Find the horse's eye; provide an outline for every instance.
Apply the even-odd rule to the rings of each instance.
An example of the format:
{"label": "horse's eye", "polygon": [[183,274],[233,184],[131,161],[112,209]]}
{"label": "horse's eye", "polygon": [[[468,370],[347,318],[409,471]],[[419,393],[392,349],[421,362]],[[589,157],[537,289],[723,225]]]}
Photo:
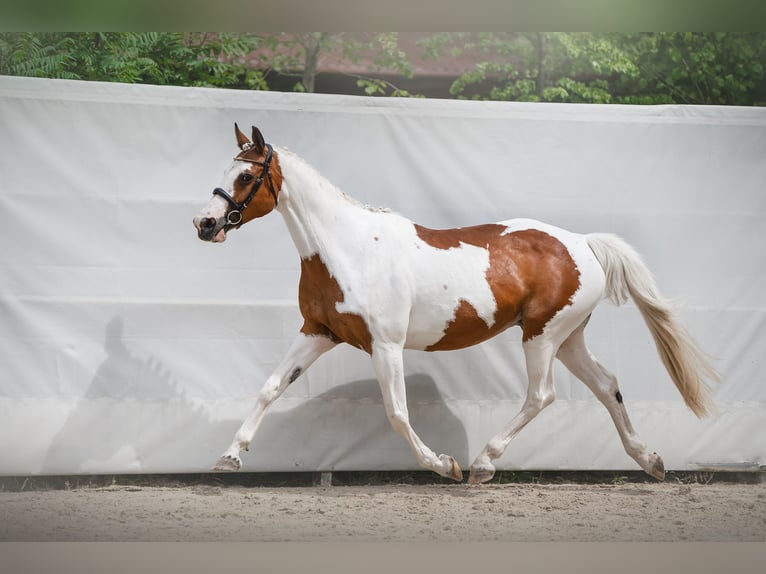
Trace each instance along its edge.
{"label": "horse's eye", "polygon": [[251,182],[254,178],[252,174],[245,172],[239,176],[239,178],[241,182],[246,184]]}

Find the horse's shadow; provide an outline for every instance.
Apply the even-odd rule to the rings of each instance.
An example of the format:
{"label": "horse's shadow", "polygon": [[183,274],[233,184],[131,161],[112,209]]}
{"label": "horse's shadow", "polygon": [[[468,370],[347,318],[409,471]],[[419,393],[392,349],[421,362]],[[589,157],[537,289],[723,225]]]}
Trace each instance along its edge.
{"label": "horse's shadow", "polygon": [[[294,467],[299,468],[307,464],[318,470],[348,469],[353,470],[406,470],[418,468],[415,458],[404,440],[393,430],[386,415],[377,379],[362,379],[335,386],[324,392],[282,412],[268,412],[250,450],[270,459],[290,459]],[[450,454],[464,467],[468,461],[469,447],[465,427],[443,399],[433,378],[424,374],[413,374],[406,377],[407,401],[411,424],[426,445],[436,452]],[[249,453],[244,453],[243,468],[247,469]],[[311,454],[314,449],[322,453],[315,457]],[[301,446],[301,452],[293,454],[297,445]],[[300,457],[308,457],[308,462]]]}
{"label": "horse's shadow", "polygon": [[[53,439],[44,457],[40,475],[150,472],[205,472],[229,444],[242,420],[218,416],[213,405],[187,397],[182,386],[158,358],[133,352],[123,339],[123,319],[117,315],[106,325],[104,343],[107,357],[99,366],[82,398],[73,401],[73,408]],[[243,458],[243,470],[405,470],[417,467],[415,459],[403,439],[394,432],[386,417],[378,384],[375,379],[364,379],[334,386],[318,395],[298,400],[285,397],[282,403],[278,400],[267,414],[250,450]],[[468,442],[465,428],[444,401],[433,379],[423,373],[406,376],[410,422],[426,444],[438,453],[449,453],[465,466],[468,456]],[[304,380],[300,378],[294,385],[299,394]],[[125,416],[134,417],[126,425]]]}
{"label": "horse's shadow", "polygon": [[[171,374],[156,357],[141,357],[129,349],[124,340],[124,323],[122,317],[116,315],[105,325],[104,346],[107,357],[99,366],[84,393],[71,399],[71,409],[64,423],[52,439],[41,467],[41,475],[140,472],[142,460],[149,450],[156,447],[152,438],[158,434],[150,431],[151,424],[162,424],[162,421],[151,421],[150,410],[164,401],[183,399],[183,395]],[[147,419],[138,425],[134,419],[128,424],[123,419],[127,412],[146,412]],[[133,406],[139,401],[146,403],[148,409],[137,409]]]}

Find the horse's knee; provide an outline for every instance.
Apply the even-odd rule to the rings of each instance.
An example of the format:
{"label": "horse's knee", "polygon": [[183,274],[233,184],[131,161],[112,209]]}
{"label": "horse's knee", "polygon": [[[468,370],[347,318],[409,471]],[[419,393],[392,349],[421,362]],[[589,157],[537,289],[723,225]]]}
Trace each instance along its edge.
{"label": "horse's knee", "polygon": [[268,380],[261,389],[256,400],[264,407],[268,407],[272,403],[280,396],[287,386],[287,384],[276,380]]}
{"label": "horse's knee", "polygon": [[617,377],[613,373],[608,370],[600,363],[597,361],[595,361],[601,376],[599,378],[600,385],[604,388],[609,391],[616,391],[618,386],[618,381]]}
{"label": "horse's knee", "polygon": [[540,410],[544,409],[555,401],[555,392],[552,388],[543,394]]}
{"label": "horse's knee", "polygon": [[527,397],[525,404],[523,408],[527,415],[533,417],[555,401],[555,392],[552,388],[539,391],[540,392],[530,393]]}
{"label": "horse's knee", "polygon": [[408,431],[410,426],[409,419],[407,414],[398,410],[388,413],[388,418],[391,425],[394,430],[401,435],[405,435]]}
{"label": "horse's knee", "polygon": [[623,403],[623,397],[619,389],[618,381],[616,377],[608,373],[605,373],[606,376],[599,382],[597,393],[596,393],[599,399],[608,406],[616,401],[616,403],[621,404]]}

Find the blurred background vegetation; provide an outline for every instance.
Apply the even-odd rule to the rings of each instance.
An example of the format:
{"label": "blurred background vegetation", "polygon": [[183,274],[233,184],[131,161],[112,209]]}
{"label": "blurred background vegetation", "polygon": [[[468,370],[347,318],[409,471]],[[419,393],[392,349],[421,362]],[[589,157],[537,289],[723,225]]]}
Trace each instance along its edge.
{"label": "blurred background vegetation", "polygon": [[611,33],[337,33],[319,32],[255,34],[237,33],[121,33],[4,32],[0,34],[0,74],[98,81],[244,89],[522,101],[642,104],[766,105],[766,32],[722,33],[703,32]]}

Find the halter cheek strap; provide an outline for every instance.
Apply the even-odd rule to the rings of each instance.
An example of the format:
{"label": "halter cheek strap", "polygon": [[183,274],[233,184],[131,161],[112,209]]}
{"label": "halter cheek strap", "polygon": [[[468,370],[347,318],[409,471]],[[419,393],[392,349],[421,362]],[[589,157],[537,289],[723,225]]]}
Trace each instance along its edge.
{"label": "halter cheek strap", "polygon": [[270,171],[270,165],[273,154],[273,149],[270,144],[266,144],[267,153],[263,162],[244,158],[238,156],[234,159],[241,161],[246,161],[263,167],[261,174],[255,179],[250,192],[243,202],[239,203],[228,193],[221,188],[215,188],[212,194],[222,197],[232,208],[227,215],[227,221],[226,228],[239,227],[242,221],[244,211],[248,206],[263,183],[264,179],[268,178],[269,182],[268,187],[274,200],[275,206],[278,206],[278,197],[274,185],[272,175]]}

